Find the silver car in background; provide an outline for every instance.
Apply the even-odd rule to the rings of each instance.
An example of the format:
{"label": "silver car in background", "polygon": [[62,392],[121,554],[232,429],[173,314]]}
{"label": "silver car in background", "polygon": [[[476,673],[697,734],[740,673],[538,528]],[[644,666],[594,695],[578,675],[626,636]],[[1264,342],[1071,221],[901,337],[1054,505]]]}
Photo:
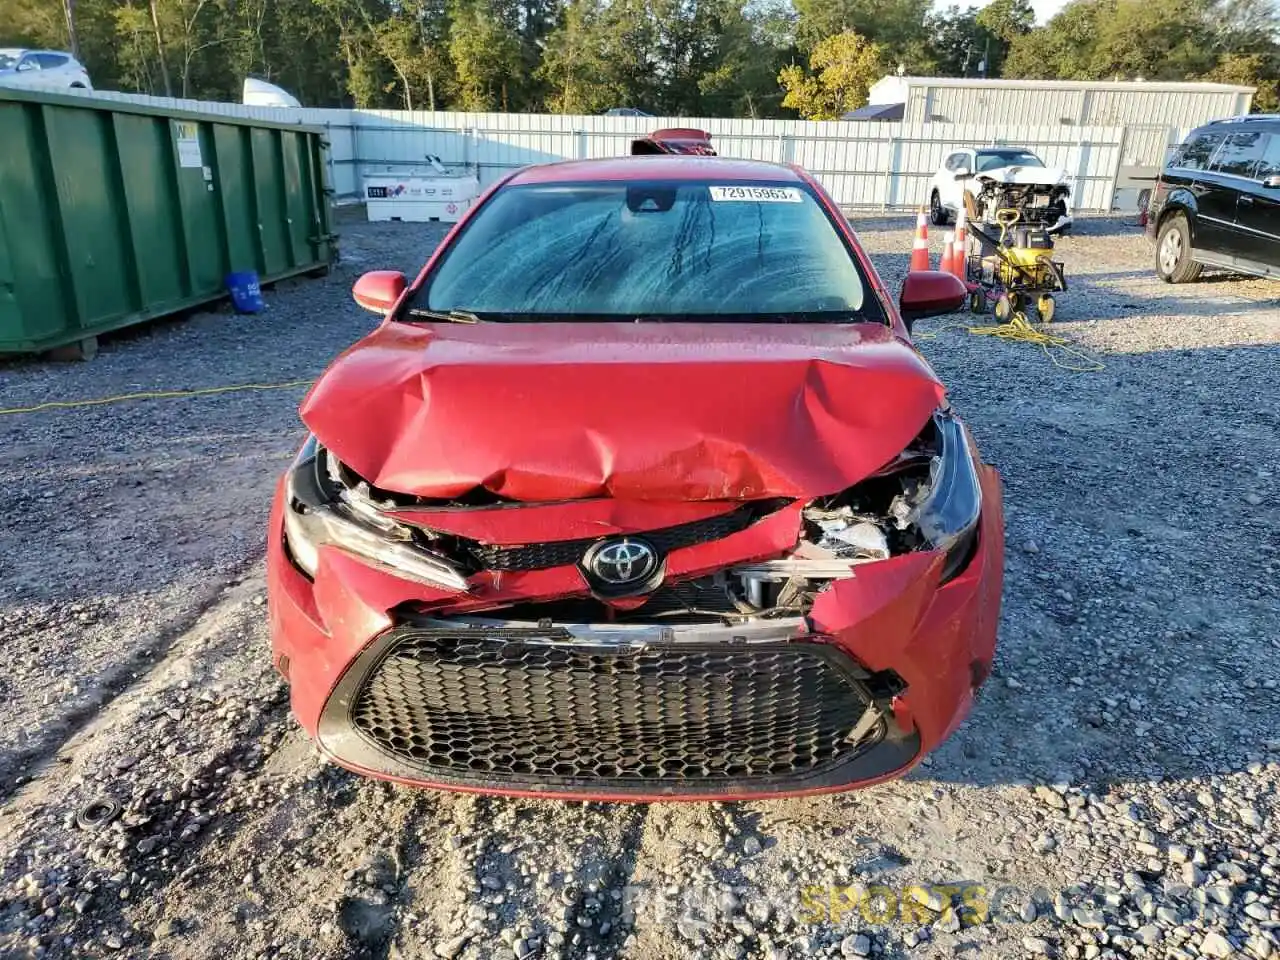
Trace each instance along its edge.
{"label": "silver car in background", "polygon": [[49,50],[33,50],[17,48],[0,48],[0,86],[65,90],[72,89],[93,90],[92,84],[84,66],[69,53]]}

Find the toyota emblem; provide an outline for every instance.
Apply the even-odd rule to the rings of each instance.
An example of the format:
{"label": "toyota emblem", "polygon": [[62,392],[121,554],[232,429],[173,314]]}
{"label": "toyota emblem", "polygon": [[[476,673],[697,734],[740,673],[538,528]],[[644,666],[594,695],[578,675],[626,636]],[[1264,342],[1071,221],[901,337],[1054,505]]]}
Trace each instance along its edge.
{"label": "toyota emblem", "polygon": [[601,542],[593,546],[583,558],[583,566],[599,583],[616,588],[640,584],[649,579],[658,568],[659,558],[654,548],[644,541],[630,538],[621,538]]}

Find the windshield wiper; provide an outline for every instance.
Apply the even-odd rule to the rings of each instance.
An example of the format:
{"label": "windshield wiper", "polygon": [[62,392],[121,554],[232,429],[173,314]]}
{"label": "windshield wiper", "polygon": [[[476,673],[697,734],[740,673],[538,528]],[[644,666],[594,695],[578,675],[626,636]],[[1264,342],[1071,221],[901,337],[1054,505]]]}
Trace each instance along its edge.
{"label": "windshield wiper", "polygon": [[768,314],[654,314],[635,316],[636,323],[647,321],[674,323],[728,324],[831,324],[876,323],[876,319],[862,310],[782,310]]}
{"label": "windshield wiper", "polygon": [[472,324],[483,322],[482,318],[476,313],[465,310],[451,310],[447,312],[435,311],[422,308],[412,308],[408,311],[411,318],[426,319],[446,322]]}

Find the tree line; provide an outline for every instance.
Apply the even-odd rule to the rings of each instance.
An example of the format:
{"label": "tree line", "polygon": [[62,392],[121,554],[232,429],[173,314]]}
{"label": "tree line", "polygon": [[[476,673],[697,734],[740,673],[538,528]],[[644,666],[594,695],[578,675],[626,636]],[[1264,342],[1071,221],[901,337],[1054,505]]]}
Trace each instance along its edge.
{"label": "tree line", "polygon": [[1036,27],[1029,0],[994,0],[985,6],[934,10],[929,0],[593,0],[591,0],[0,0],[0,45],[72,49],[88,67],[96,87],[202,99],[238,100],[244,76],[262,77],[289,90],[307,106],[329,106],[592,113],[629,105],[657,115],[834,118],[865,103],[868,86],[885,73],[1051,79],[1210,80],[1255,85],[1255,109],[1280,110],[1280,16],[1273,0],[1072,0],[1045,25]]}

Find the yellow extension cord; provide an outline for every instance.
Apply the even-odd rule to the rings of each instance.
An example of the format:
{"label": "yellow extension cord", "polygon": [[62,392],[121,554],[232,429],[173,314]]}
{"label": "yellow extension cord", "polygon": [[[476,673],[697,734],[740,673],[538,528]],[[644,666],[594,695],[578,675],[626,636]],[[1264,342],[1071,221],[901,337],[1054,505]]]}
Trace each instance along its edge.
{"label": "yellow extension cord", "polygon": [[261,391],[292,388],[312,385],[313,378],[275,383],[261,383],[239,384],[189,390],[148,391],[78,401],[50,401],[24,407],[0,408],[0,416],[56,410],[98,406],[127,401],[157,399],[184,398],[244,391]]}
{"label": "yellow extension cord", "polygon": [[[1003,340],[1029,343],[1038,346],[1056,367],[1071,372],[1097,372],[1105,369],[1105,364],[1075,345],[1070,339],[1050,334],[1032,324],[1023,313],[1015,313],[1010,320],[1002,324],[973,326],[959,323],[945,325],[939,329],[957,328],[965,330],[972,335],[991,336]],[[932,334],[922,334],[926,339]],[[1067,358],[1065,362],[1059,356]]]}
{"label": "yellow extension cord", "polygon": [[[994,325],[970,325],[962,323],[947,323],[930,332],[911,333],[914,340],[935,339],[943,330],[960,329],[973,335],[990,336],[1007,341],[1024,342],[1038,346],[1056,367],[1071,372],[1097,372],[1105,369],[1105,365],[1066,338],[1052,335],[1032,324],[1024,313],[1018,312],[1007,322]],[[1054,351],[1070,360],[1064,363]]]}

